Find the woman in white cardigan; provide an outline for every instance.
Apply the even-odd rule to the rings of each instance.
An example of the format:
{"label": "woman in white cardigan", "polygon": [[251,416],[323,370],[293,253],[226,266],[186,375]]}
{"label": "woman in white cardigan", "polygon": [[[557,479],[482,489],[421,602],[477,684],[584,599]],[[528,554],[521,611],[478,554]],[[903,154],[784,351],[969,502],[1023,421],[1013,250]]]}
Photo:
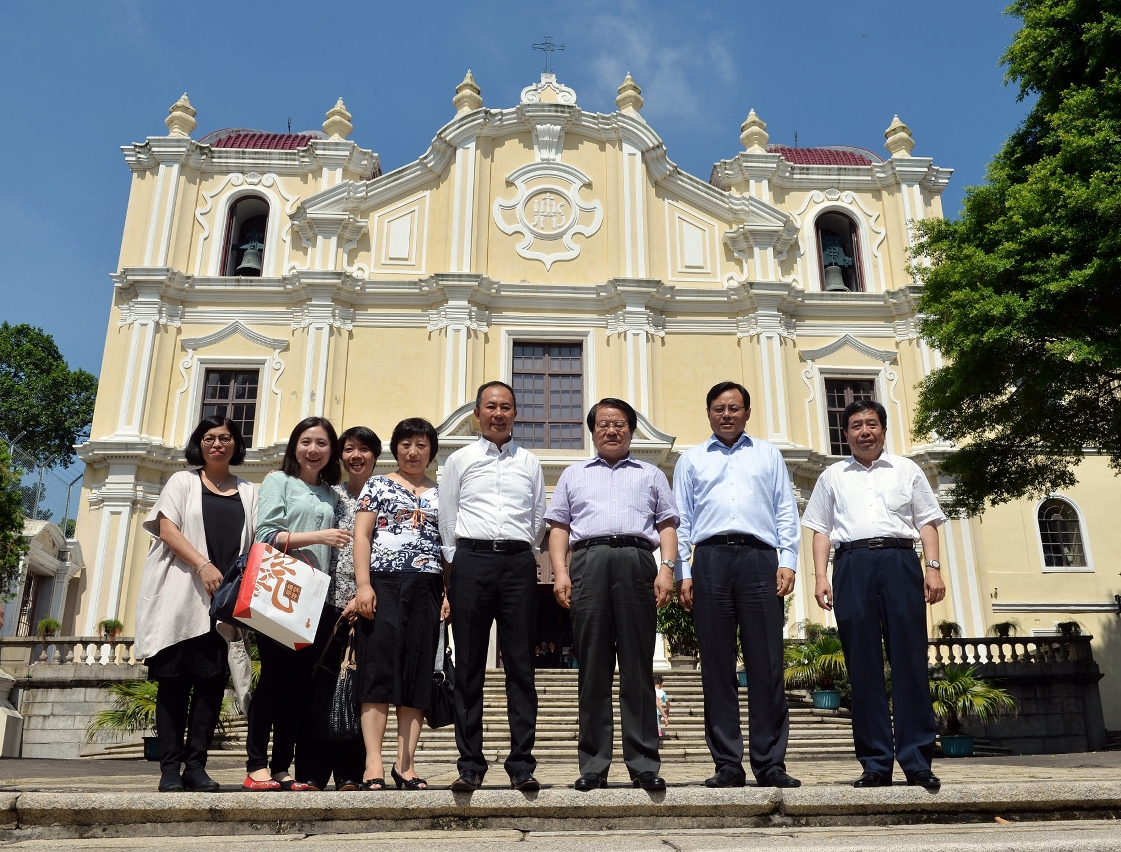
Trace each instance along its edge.
{"label": "woman in white cardigan", "polygon": [[223,694],[229,677],[228,642],[233,638],[234,628],[213,622],[209,613],[210,600],[226,572],[253,543],[257,510],[257,486],[230,473],[230,466],[243,462],[245,443],[237,425],[226,417],[207,417],[196,427],[185,448],[186,461],[199,469],[172,474],[143,525],[154,538],[146,561],[137,606],[135,654],[146,659],[150,679],[158,681],[156,727],[159,738],[162,792],[183,791],[216,792],[220,787],[205,772],[206,757],[220,714]]}

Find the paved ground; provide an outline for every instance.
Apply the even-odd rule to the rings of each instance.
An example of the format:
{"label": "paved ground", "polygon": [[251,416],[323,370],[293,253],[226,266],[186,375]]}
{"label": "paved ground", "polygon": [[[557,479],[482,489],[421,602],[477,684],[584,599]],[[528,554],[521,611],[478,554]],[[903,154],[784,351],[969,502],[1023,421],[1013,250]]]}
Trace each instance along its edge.
{"label": "paved ground", "polygon": [[[68,792],[155,791],[159,777],[158,764],[139,760],[64,760],[0,758],[0,790]],[[956,782],[1121,781],[1121,751],[1077,754],[945,759],[935,762],[934,770],[946,785]],[[806,785],[851,783],[860,773],[856,760],[834,759],[815,761],[792,761],[787,768]],[[666,763],[661,772],[672,787],[700,784],[712,771],[711,765],[696,763]],[[207,768],[211,775],[228,790],[238,789],[245,776],[242,756],[212,758]],[[570,763],[547,762],[538,766],[537,776],[545,787],[567,787],[579,775],[575,759]],[[434,787],[449,785],[457,774],[453,764],[429,764],[418,768]],[[491,768],[484,787],[503,787],[507,781],[500,765]],[[626,786],[626,769],[620,762],[612,777],[614,783]],[[897,770],[896,784],[903,784],[903,774]]]}
{"label": "paved ground", "polygon": [[702,831],[522,832],[518,831],[426,832],[300,836],[241,836],[194,838],[148,837],[82,840],[31,840],[0,844],[0,848],[19,850],[98,850],[106,852],[158,849],[162,852],[207,852],[237,845],[267,852],[343,852],[363,850],[406,852],[574,852],[601,852],[704,852],[708,850],[742,850],[746,852],[817,852],[824,848],[846,852],[1056,852],[1114,852],[1121,847],[1121,830],[1114,821],[1083,821],[1072,823],[1030,823],[957,826],[895,826],[883,828],[731,829],[718,832]]}

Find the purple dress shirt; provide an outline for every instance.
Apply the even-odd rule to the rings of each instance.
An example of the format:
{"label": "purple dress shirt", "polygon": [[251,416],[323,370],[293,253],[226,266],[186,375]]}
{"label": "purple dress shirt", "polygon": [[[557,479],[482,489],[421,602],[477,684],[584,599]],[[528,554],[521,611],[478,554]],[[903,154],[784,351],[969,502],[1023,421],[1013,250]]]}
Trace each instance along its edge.
{"label": "purple dress shirt", "polygon": [[561,474],[545,516],[545,520],[567,524],[570,528],[570,546],[586,539],[612,535],[631,535],[646,538],[654,548],[660,547],[660,539],[655,525],[672,518],[676,527],[680,520],[676,503],[665,474],[657,467],[629,456],[612,465],[598,456],[591,460],[570,465]]}

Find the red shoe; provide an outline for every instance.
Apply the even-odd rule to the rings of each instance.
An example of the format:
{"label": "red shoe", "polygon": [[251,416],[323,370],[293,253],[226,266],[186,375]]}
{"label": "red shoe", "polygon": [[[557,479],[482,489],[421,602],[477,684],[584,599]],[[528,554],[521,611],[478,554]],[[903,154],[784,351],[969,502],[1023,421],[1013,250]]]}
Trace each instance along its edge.
{"label": "red shoe", "polygon": [[279,783],[279,789],[286,791],[312,791],[318,789],[307,783],[301,782],[292,779],[280,782],[272,782],[275,783]]}
{"label": "red shoe", "polygon": [[282,785],[278,782],[270,778],[264,781],[257,781],[248,776],[240,788],[244,791],[255,792],[277,791],[282,789]]}

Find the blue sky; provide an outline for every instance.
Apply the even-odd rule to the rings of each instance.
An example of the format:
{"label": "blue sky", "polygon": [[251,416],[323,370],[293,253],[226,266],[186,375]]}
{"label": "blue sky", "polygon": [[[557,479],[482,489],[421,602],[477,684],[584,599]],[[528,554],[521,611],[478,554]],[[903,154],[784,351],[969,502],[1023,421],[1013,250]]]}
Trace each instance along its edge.
{"label": "blue sky", "polygon": [[643,89],[643,116],[664,139],[672,161],[705,179],[714,161],[737,153],[739,126],[751,107],[767,122],[772,142],[803,145],[848,144],[883,152],[883,132],[896,112],[913,130],[916,154],[957,170],[943,198],[947,216],[958,212],[964,187],[982,180],[986,164],[1027,110],[1004,81],[999,58],[1019,22],[1002,15],[1003,4],[975,0],[764,3],[749,0],[698,3],[490,2],[363,3],[313,2],[140,3],[135,0],[100,0],[93,3],[6,3],[0,37],[0,119],[9,163],[0,184],[0,234],[10,250],[0,270],[0,320],[38,324],[54,336],[70,364],[98,373],[131,176],[118,147],[164,133],[167,108],[186,90],[199,114],[195,138],[230,125],[274,131],[316,129],[340,95],[354,116],[354,140],[378,153],[386,172],[417,158],[453,112],[450,100],[467,67],[473,69],[487,107],[509,107],[541,71],[542,55],[529,47],[548,33],[566,49],[554,55],[558,80],[574,88],[585,111],[612,111],[616,88],[629,70]]}

